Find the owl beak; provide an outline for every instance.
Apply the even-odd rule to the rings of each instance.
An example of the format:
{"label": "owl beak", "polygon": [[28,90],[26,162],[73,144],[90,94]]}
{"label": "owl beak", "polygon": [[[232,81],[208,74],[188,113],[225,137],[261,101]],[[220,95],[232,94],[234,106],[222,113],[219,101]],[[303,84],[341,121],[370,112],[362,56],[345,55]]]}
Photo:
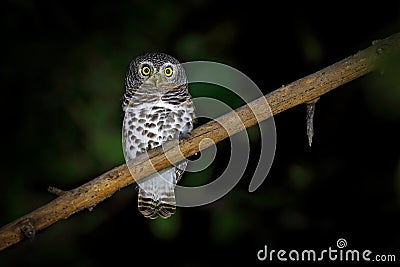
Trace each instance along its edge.
{"label": "owl beak", "polygon": [[162,81],[162,76],[158,73],[153,76],[153,81],[156,88],[158,88],[160,84]]}

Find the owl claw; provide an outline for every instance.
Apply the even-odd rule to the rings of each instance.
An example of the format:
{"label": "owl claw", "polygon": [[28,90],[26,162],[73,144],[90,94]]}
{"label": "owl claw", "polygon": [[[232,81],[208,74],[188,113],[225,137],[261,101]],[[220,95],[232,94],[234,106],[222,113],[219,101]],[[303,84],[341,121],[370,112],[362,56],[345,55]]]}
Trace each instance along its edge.
{"label": "owl claw", "polygon": [[191,133],[187,132],[181,132],[179,135],[179,140],[186,140],[190,138],[191,137]]}

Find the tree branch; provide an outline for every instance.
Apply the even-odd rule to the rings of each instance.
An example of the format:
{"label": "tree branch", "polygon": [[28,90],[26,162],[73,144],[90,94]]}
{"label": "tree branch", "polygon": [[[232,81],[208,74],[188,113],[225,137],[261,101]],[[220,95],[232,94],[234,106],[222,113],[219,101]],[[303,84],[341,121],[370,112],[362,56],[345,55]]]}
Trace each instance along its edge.
{"label": "tree branch", "polygon": [[[120,189],[131,184],[136,181],[202,150],[212,145],[212,140],[217,143],[228,137],[228,133],[232,135],[258,123],[256,117],[260,121],[300,104],[309,102],[338,87],[370,72],[376,68],[383,57],[393,52],[400,50],[400,32],[382,40],[374,41],[372,46],[319,71],[280,88],[235,110],[220,117],[216,120],[196,128],[188,138],[179,142],[179,147],[169,143],[164,149],[158,148],[150,151],[148,155],[143,155],[128,163],[132,172],[133,178],[125,163],[70,191],[63,191],[56,188],[50,190],[58,195],[56,199],[24,216],[0,228],[0,251],[27,238],[33,238],[37,232],[83,209],[91,208],[110,196]],[[269,103],[270,109],[265,105],[265,101]],[[205,138],[209,138],[210,140],[201,142]],[[236,120],[238,115],[241,121]]]}

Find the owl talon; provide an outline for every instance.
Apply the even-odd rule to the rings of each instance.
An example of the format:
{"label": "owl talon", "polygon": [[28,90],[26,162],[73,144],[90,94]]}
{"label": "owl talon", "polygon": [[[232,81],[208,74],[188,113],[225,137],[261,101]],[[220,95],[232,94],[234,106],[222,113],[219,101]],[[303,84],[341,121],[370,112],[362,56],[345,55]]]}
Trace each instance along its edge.
{"label": "owl talon", "polygon": [[191,133],[188,132],[184,133],[186,132],[181,132],[179,135],[179,140],[186,140],[190,138],[191,137]]}

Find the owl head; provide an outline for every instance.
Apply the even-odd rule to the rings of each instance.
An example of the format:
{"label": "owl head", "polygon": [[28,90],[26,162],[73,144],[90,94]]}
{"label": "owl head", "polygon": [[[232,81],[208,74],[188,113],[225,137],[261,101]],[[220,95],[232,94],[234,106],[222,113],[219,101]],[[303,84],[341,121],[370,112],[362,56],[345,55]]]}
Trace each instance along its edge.
{"label": "owl head", "polygon": [[136,57],[129,65],[125,79],[125,86],[127,90],[133,90],[137,91],[138,89],[146,91],[150,93],[155,91],[162,92],[174,90],[176,88],[187,85],[187,77],[184,69],[177,59],[164,53],[148,53]]}

